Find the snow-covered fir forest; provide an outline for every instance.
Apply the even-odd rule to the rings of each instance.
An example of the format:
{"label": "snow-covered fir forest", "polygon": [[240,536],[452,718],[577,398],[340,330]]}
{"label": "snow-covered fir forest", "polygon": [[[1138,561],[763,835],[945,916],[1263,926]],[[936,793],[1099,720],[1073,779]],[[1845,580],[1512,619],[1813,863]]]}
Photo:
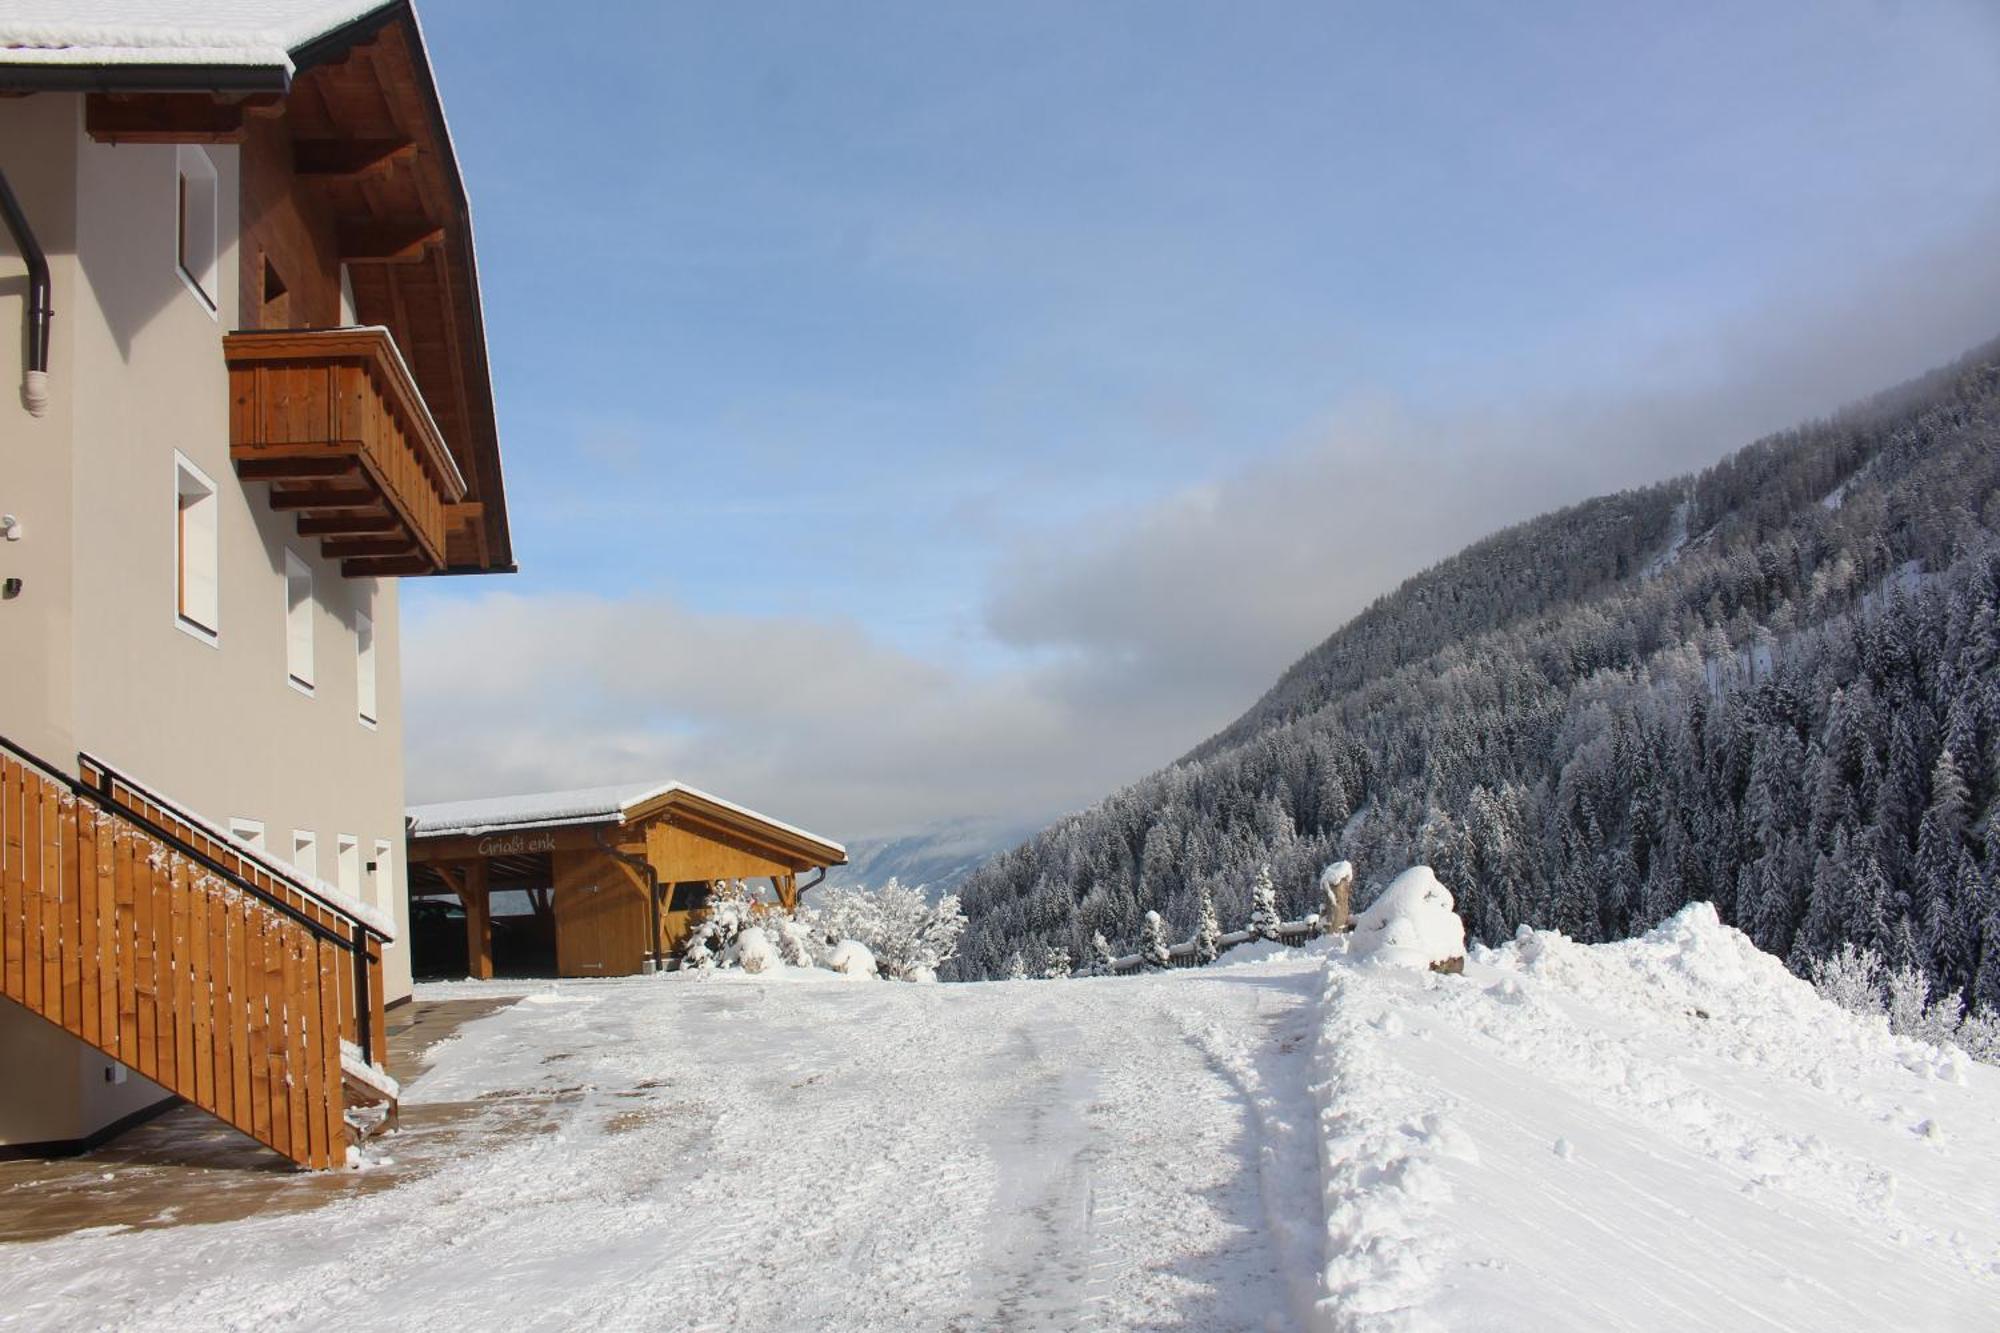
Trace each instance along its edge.
{"label": "snow-covered fir forest", "polygon": [[1753,444],[1696,476],[1590,501],[1496,534],[1402,585],[1304,657],[1244,717],[1185,758],[988,863],[963,885],[969,923],[957,975],[999,976],[1018,950],[1032,969],[1054,949],[1085,958],[1095,933],[1134,949],[1147,912],[1159,910],[1179,937],[1195,932],[1205,890],[1231,925],[1245,919],[1260,864],[1272,866],[1287,917],[1312,909],[1319,866],[1344,857],[1360,867],[1359,904],[1404,865],[1427,862],[1454,889],[1470,933],[1496,944],[1523,922],[1589,941],[1627,937],[1703,900],[1799,971],[1848,942],[1929,976],[1934,993],[2000,1009],[2000,541],[2000,342],[1856,408]]}

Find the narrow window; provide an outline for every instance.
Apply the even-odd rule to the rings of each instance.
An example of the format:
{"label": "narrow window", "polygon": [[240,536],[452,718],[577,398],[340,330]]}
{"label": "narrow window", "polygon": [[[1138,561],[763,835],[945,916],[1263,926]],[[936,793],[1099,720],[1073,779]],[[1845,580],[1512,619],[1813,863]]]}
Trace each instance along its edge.
{"label": "narrow window", "polygon": [[358,899],[361,895],[361,871],[359,841],[354,836],[342,834],[336,838],[336,857],[337,885],[343,895],[351,899]]}
{"label": "narrow window", "polygon": [[230,818],[228,825],[228,831],[231,837],[259,851],[263,850],[265,843],[265,826],[259,821],[241,818]]}
{"label": "narrow window", "polygon": [[198,636],[213,641],[219,628],[217,492],[209,478],[177,453],[175,457],[176,527],[175,611],[178,623]]}
{"label": "narrow window", "polygon": [[317,881],[316,835],[311,831],[295,830],[292,836],[292,865],[309,881]]}
{"label": "narrow window", "polygon": [[287,660],[288,677],[293,686],[308,694],[312,693],[314,686],[314,653],[313,630],[314,610],[312,569],[302,558],[288,550],[285,559]]}
{"label": "narrow window", "polygon": [[375,906],[384,910],[392,910],[394,888],[393,843],[383,840],[376,840],[373,846],[374,859],[369,863],[370,881],[369,901]]}
{"label": "narrow window", "polygon": [[177,151],[177,206],[176,251],[178,271],[185,282],[213,313],[218,307],[218,189],[216,167],[203,149],[194,145],[179,145]]}
{"label": "narrow window", "polygon": [[356,615],[357,678],[357,705],[360,721],[372,727],[377,721],[376,655],[373,619],[365,613]]}

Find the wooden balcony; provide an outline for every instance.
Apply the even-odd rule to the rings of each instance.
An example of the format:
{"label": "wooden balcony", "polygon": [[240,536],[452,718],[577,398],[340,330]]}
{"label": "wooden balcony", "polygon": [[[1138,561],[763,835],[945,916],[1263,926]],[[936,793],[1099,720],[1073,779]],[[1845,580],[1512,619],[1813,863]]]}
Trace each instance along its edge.
{"label": "wooden balcony", "polygon": [[453,510],[466,499],[467,486],[389,331],[375,326],[326,329],[238,331],[223,338],[231,392],[231,455],[241,479],[272,482],[271,503],[279,511],[297,513],[300,535],[320,538],[324,555],[341,560],[346,577],[431,575],[447,568],[447,533],[466,518]]}

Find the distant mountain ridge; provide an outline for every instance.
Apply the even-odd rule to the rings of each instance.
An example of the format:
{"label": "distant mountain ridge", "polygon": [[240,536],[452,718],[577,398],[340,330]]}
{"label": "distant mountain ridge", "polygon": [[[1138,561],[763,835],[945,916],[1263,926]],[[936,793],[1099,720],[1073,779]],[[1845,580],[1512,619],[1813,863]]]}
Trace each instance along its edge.
{"label": "distant mountain ridge", "polygon": [[825,882],[830,887],[879,887],[893,877],[906,885],[923,888],[933,900],[955,890],[979,865],[1002,850],[1020,843],[1034,832],[1034,828],[1009,823],[971,819],[947,821],[916,832],[888,838],[860,840],[848,848],[849,864],[830,870]]}
{"label": "distant mountain ridge", "polygon": [[1319,864],[1352,859],[1367,886],[1420,859],[1440,870],[1474,933],[1494,942],[1522,922],[1601,940],[1648,927],[1690,900],[1706,900],[1796,966],[1848,940],[1923,967],[1938,984],[2000,1007],[2000,753],[1995,606],[2000,557],[2000,341],[1948,366],[1823,420],[1751,444],[1701,473],[1572,506],[1484,538],[1381,598],[1301,658],[1241,717],[1174,764],[995,858],[964,881],[969,928],[959,974],[992,975],[1015,949],[1087,951],[1093,932],[1126,946],[1149,908],[1188,931],[1207,892],[1232,924],[1260,863],[1272,864],[1288,915],[1307,907]]}

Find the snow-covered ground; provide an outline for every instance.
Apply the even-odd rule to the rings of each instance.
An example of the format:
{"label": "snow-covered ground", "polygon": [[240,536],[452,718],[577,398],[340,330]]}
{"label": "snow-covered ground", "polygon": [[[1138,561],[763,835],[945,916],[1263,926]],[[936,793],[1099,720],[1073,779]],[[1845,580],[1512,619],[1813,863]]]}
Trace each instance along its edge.
{"label": "snow-covered ground", "polygon": [[[1287,960],[1148,978],[948,986],[726,974],[547,984],[436,1048],[430,1070],[405,1086],[405,1107],[485,1101],[497,1123],[520,1097],[550,1095],[568,1107],[550,1133],[503,1134],[411,1182],[299,1215],[13,1245],[0,1263],[0,1324],[17,1327],[302,1328],[1034,1329],[1172,1327],[1227,1330],[1293,1326],[1292,1274],[1311,1273],[1317,1249],[1286,1254],[1282,1243],[1315,1245],[1313,1141],[1301,1131],[1267,1155],[1252,1100],[1270,1087],[1287,1125],[1310,1126],[1305,1089],[1317,961],[1295,952]],[[1275,1229],[1266,1199],[1281,1199],[1293,1226]],[[464,982],[431,994],[492,994]]]}
{"label": "snow-covered ground", "polygon": [[[0,1324],[22,1327],[252,1328],[1237,1329],[2000,1328],[2000,1072],[1902,1040],[1833,1008],[1696,908],[1644,940],[1588,948],[1541,934],[1471,958],[1462,976],[1350,961],[1339,947],[1248,946],[1211,968],[1125,978],[939,986],[742,974],[529,984],[514,1005],[464,1027],[404,1089],[408,1108],[454,1106],[497,1127],[401,1183],[302,1214],[138,1232],[102,1231],[7,1247],[0,1268]],[[546,1117],[526,1133],[517,1108],[532,1101]],[[431,995],[508,993],[470,982]]]}
{"label": "snow-covered ground", "polygon": [[1476,956],[1461,976],[1333,964],[1326,973],[1319,1052],[1329,1209],[1328,1292],[1321,1314],[1330,1327],[1506,1329],[1989,1329],[2000,1327],[2000,1071],[1906,1040],[1835,1008],[1699,905],[1637,941],[1587,947],[1541,933]]}

